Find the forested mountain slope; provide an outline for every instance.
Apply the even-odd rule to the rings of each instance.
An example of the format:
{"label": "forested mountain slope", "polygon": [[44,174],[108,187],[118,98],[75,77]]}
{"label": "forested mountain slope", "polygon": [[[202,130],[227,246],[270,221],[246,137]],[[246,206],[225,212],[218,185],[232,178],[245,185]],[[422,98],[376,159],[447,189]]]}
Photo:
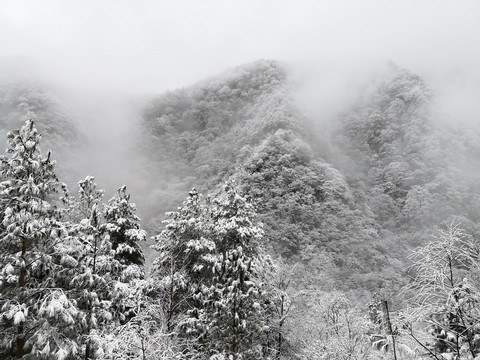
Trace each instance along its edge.
{"label": "forested mountain slope", "polygon": [[81,144],[84,144],[87,140],[78,127],[70,109],[60,99],[55,92],[42,83],[20,81],[0,84],[0,131],[2,135],[0,141],[2,152],[6,147],[5,136],[7,132],[20,126],[28,119],[34,120],[42,134],[42,142],[44,150],[52,150],[61,164],[59,168],[59,174],[67,181],[77,183],[78,166],[73,159],[78,152]]}
{"label": "forested mountain slope", "polygon": [[387,257],[379,251],[379,227],[342,174],[311,148],[316,138],[310,134],[303,117],[296,106],[284,66],[276,62],[260,61],[237,69],[219,78],[168,94],[152,102],[145,114],[145,120],[153,135],[152,161],[163,167],[173,164],[180,181],[203,191],[211,190],[227,179],[233,178],[242,186],[246,194],[254,198],[265,226],[267,246],[273,253],[294,261],[301,260],[315,268],[322,262],[321,272],[322,286],[335,287],[353,274],[368,274],[389,265]]}
{"label": "forested mountain slope", "polygon": [[285,88],[286,71],[278,64],[273,62],[260,62],[241,67],[218,77],[191,87],[170,92],[152,101],[144,113],[148,145],[146,150],[150,157],[147,161],[147,167],[157,166],[157,172],[151,170],[150,174],[160,174],[157,178],[158,198],[162,202],[171,199],[161,210],[178,206],[178,199],[193,186],[202,191],[215,188],[222,181],[235,174],[249,155],[251,148],[263,140],[267,134],[280,128],[295,126],[294,108],[288,102],[288,92]]}
{"label": "forested mountain slope", "polygon": [[[392,64],[385,66],[372,80],[355,106],[345,111],[343,117],[326,120],[334,124],[334,131],[314,132],[309,124],[316,119],[306,119],[294,100],[295,88],[290,81],[287,66],[274,61],[259,61],[235,69],[193,86],[168,93],[153,100],[144,112],[145,124],[150,136],[148,149],[150,161],[169,174],[162,191],[170,195],[174,204],[175,191],[185,191],[193,185],[203,192],[212,191],[225,180],[233,178],[256,203],[265,227],[267,247],[274,254],[294,262],[298,261],[319,279],[316,287],[344,289],[358,287],[374,290],[393,278],[397,278],[407,265],[406,257],[410,249],[429,241],[433,227],[455,218],[462,218],[469,230],[475,231],[478,220],[474,175],[468,180],[462,177],[459,158],[467,156],[478,141],[472,134],[470,143],[464,143],[465,132],[451,134],[429,115],[433,94],[420,77]],[[323,153],[318,143],[330,143],[329,151]]]}
{"label": "forested mountain slope", "polygon": [[[433,228],[445,222],[459,221],[473,236],[477,236],[477,225],[479,221],[478,194],[479,172],[474,169],[478,163],[478,153],[475,149],[479,143],[478,131],[473,128],[459,128],[431,115],[434,104],[434,95],[420,77],[390,64],[387,72],[377,79],[356,107],[346,114],[336,134],[338,151],[345,153],[341,169],[349,177],[358,181],[366,205],[383,229],[383,236],[387,243],[401,243],[408,249],[424,243],[425,237],[432,233]],[[471,169],[466,171],[466,165]]]}
{"label": "forested mountain slope", "polygon": [[[78,140],[79,135],[75,125],[72,121],[71,115],[55,94],[44,85],[32,83],[10,83],[0,85],[0,127],[3,132],[6,132],[13,128],[17,127],[28,119],[32,119],[38,123],[39,129],[43,134],[45,145],[52,146],[56,148],[60,148],[65,145],[71,145]],[[2,143],[6,143],[2,137]]]}

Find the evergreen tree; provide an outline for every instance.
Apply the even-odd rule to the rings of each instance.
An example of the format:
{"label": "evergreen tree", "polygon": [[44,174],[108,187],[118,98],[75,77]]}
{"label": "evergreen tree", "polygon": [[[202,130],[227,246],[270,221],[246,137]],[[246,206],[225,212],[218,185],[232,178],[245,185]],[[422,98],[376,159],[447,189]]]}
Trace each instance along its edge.
{"label": "evergreen tree", "polygon": [[186,323],[187,329],[198,336],[208,352],[225,354],[234,358],[257,358],[261,356],[261,342],[263,326],[263,313],[264,309],[260,286],[256,281],[256,273],[259,264],[255,263],[259,254],[259,240],[263,234],[261,228],[253,222],[255,216],[253,205],[245,198],[238,194],[233,186],[229,185],[224,187],[225,195],[212,200],[211,219],[208,229],[211,237],[216,244],[216,251],[211,269],[213,276],[211,284],[203,284],[195,296],[198,300],[197,307],[189,311],[190,321]]}
{"label": "evergreen tree", "polygon": [[142,249],[140,248],[139,241],[146,240],[146,232],[140,228],[139,224],[140,218],[135,214],[136,210],[135,204],[129,202],[130,196],[126,191],[126,186],[122,186],[117,192],[116,196],[110,199],[103,212],[106,223],[104,227],[110,238],[112,245],[112,249],[115,253],[114,258],[119,261],[123,268],[122,280],[127,280],[133,278],[138,278],[143,276],[144,255]]}
{"label": "evergreen tree", "polygon": [[211,278],[212,254],[215,250],[215,242],[207,236],[206,226],[208,222],[208,206],[201,203],[201,197],[194,188],[178,211],[167,213],[166,228],[159,234],[153,238],[157,241],[153,248],[160,252],[152,267],[152,277],[158,281],[160,289],[160,300],[164,308],[168,333],[173,330],[178,315],[185,313],[193,301],[192,296],[199,289],[200,283],[211,283]]}
{"label": "evergreen tree", "polygon": [[2,206],[2,233],[0,237],[0,322],[2,338],[0,344],[3,358],[13,358],[36,359],[44,357],[63,359],[69,354],[74,354],[77,350],[75,342],[70,339],[71,331],[77,311],[75,300],[67,298],[61,286],[65,282],[62,276],[71,264],[65,254],[61,251],[65,230],[59,219],[59,211],[48,202],[60,184],[54,172],[55,162],[51,160],[50,152],[43,158],[39,147],[40,137],[32,120],[28,120],[22,128],[8,133],[8,155],[1,158],[0,173],[2,180],[0,184],[0,202]]}
{"label": "evergreen tree", "polygon": [[[125,320],[126,315],[129,311],[125,307],[125,300],[129,292],[128,280],[140,277],[143,272],[139,269],[130,273],[126,272],[128,265],[114,248],[110,234],[120,234],[121,229],[118,224],[130,225],[127,220],[123,221],[121,217],[128,210],[133,211],[126,194],[120,202],[120,207],[125,206],[121,211],[113,199],[105,209],[101,201],[103,194],[103,190],[98,189],[93,177],[89,176],[79,183],[79,197],[75,199],[66,194],[64,200],[68,207],[68,214],[70,221],[68,228],[69,233],[70,255],[79,262],[70,284],[72,296],[78,299],[78,304],[81,311],[78,324],[78,332],[85,360],[96,358],[98,333],[104,328],[114,323],[118,323]],[[144,234],[136,228],[133,232],[125,229],[126,235]],[[107,222],[101,215],[105,213],[111,222]],[[119,249],[122,244],[119,240],[115,246]],[[142,254],[138,252],[140,259]]]}
{"label": "evergreen tree", "polygon": [[166,313],[170,331],[173,327],[172,316],[179,315],[184,316],[175,322],[188,337],[196,340],[196,349],[208,355],[223,355],[235,358],[253,358],[260,357],[264,332],[267,328],[264,324],[267,304],[262,295],[258,274],[261,267],[261,253],[259,241],[263,234],[259,225],[254,222],[255,214],[253,206],[247,199],[239,194],[232,185],[226,185],[223,194],[213,199],[208,198],[202,203],[196,190],[191,191],[187,200],[179,211],[171,213],[166,228],[157,238],[156,249],[160,251],[160,255],[155,264],[154,273],[165,286],[167,302]]}

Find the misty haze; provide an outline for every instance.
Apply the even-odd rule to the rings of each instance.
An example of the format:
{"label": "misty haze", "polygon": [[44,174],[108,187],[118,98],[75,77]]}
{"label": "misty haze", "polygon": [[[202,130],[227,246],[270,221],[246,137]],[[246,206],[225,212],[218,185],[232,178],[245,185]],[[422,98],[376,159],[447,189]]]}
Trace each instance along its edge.
{"label": "misty haze", "polygon": [[0,163],[0,359],[108,360],[347,359],[480,359],[480,97],[480,3],[473,1],[450,2],[318,1],[116,1],[0,0],[0,144],[5,150]]}

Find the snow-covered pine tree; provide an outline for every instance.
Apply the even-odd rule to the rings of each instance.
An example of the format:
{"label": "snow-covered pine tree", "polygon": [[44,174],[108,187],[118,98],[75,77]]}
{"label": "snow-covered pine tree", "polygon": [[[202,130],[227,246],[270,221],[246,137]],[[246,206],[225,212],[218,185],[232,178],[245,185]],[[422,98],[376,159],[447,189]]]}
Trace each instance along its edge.
{"label": "snow-covered pine tree", "polygon": [[78,199],[73,198],[66,191],[63,199],[67,207],[66,217],[71,221],[68,223],[70,254],[78,263],[70,285],[82,311],[80,319],[78,332],[86,359],[95,358],[99,336],[106,328],[125,320],[125,316],[132,316],[131,308],[128,304],[127,298],[130,293],[129,281],[144,277],[143,261],[144,257],[137,241],[145,239],[147,233],[138,226],[139,219],[135,214],[135,205],[129,202],[130,197],[126,192],[126,187],[122,186],[106,206],[102,202],[104,191],[99,189],[92,176],[87,176],[84,180],[79,182],[79,192]]}
{"label": "snow-covered pine tree", "polygon": [[139,227],[140,218],[136,214],[136,208],[135,204],[130,202],[130,196],[126,191],[126,186],[122,186],[117,192],[116,196],[109,200],[103,211],[105,220],[104,230],[109,234],[110,239],[114,253],[114,258],[119,261],[123,269],[121,280],[126,281],[133,279],[138,279],[144,277],[144,254],[138,242],[146,240],[146,232]]}
{"label": "snow-covered pine tree", "polygon": [[0,236],[0,326],[1,331],[0,350],[3,359],[17,358],[30,359],[49,358],[63,360],[67,355],[76,353],[76,343],[69,337],[77,312],[75,301],[69,300],[61,287],[64,266],[69,266],[64,254],[60,251],[65,234],[57,209],[48,202],[60,184],[54,172],[55,162],[51,160],[50,152],[43,158],[39,147],[40,137],[32,120],[27,120],[20,130],[10,131],[7,136],[8,141],[7,156],[2,156],[0,167],[0,202],[2,210],[2,232]]}
{"label": "snow-covered pine tree", "polygon": [[69,196],[63,197],[69,208],[68,214],[71,221],[68,225],[70,254],[78,263],[70,284],[71,288],[71,293],[76,299],[81,312],[78,324],[78,336],[81,344],[85,359],[94,359],[97,346],[93,340],[101,329],[123,318],[123,301],[128,291],[128,284],[120,281],[124,268],[120,262],[115,256],[109,234],[106,230],[106,225],[102,218],[103,208],[101,201],[103,194],[103,190],[98,189],[93,177],[87,176],[84,180],[79,182],[79,195],[77,200]]}
{"label": "snow-covered pine tree", "polygon": [[254,206],[245,197],[241,196],[231,184],[224,186],[224,194],[212,200],[207,213],[209,214],[208,222],[205,226],[205,236],[216,244],[209,256],[211,264],[208,269],[211,273],[211,280],[200,284],[193,303],[194,308],[188,311],[188,317],[183,325],[187,331],[197,339],[201,350],[210,355],[221,354],[228,358],[239,359],[261,359],[263,334],[266,329],[264,318],[267,305],[261,294],[261,285],[258,281],[257,272],[260,268],[260,252],[259,241],[264,233],[259,225],[254,222],[255,216]]}
{"label": "snow-covered pine tree", "polygon": [[160,253],[152,267],[152,276],[159,285],[159,300],[163,303],[168,332],[172,331],[177,322],[176,317],[180,314],[185,314],[187,310],[191,306],[193,294],[198,291],[200,283],[210,283],[212,276],[211,268],[216,244],[206,235],[206,227],[209,221],[208,206],[201,204],[201,197],[194,188],[178,211],[167,213],[166,228],[158,235],[154,237],[156,244],[152,247]]}

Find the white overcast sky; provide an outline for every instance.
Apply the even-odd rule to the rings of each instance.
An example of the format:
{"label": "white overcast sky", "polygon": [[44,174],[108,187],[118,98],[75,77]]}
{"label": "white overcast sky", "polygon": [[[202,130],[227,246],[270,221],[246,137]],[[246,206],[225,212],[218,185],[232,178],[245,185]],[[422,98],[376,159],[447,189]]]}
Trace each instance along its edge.
{"label": "white overcast sky", "polygon": [[261,58],[274,59],[290,62],[340,62],[355,63],[389,60],[420,73],[440,74],[457,69],[477,70],[480,65],[480,0],[446,0],[329,0],[264,1],[260,0],[62,0],[0,0],[0,75],[21,71],[27,73],[27,68],[40,72],[43,77],[62,83],[85,88],[132,90],[139,92],[159,92],[188,85],[231,67]]}

